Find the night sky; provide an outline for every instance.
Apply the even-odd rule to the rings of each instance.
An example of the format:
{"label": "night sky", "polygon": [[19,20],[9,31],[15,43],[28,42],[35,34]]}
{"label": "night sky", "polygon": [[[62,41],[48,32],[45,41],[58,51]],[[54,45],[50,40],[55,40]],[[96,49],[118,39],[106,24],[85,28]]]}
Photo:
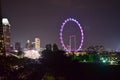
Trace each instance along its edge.
{"label": "night sky", "polygon": [[[12,43],[17,42],[21,42],[23,47],[24,47],[26,40],[30,39],[28,40],[34,41],[34,39],[36,36],[40,37],[41,41],[41,46],[44,47],[45,47],[45,45],[49,43],[54,44],[52,43],[57,43],[60,48],[61,48],[61,46],[59,38],[59,31],[60,27],[64,21],[66,19],[71,17],[76,19],[77,20],[78,20],[82,27],[83,27],[85,36],[83,48],[93,45],[104,45],[106,49],[110,48],[115,49],[120,49],[120,7],[119,0],[2,0],[2,16],[8,18],[11,25],[11,39]],[[76,33],[74,32],[79,33],[79,30],[77,30],[77,26],[75,30],[71,30],[70,28],[72,27],[66,28],[72,31],[70,32]],[[66,39],[68,39],[68,35],[67,37],[65,33],[64,36],[66,36]],[[70,23],[69,26],[71,26]],[[68,30],[63,30],[66,31]]]}

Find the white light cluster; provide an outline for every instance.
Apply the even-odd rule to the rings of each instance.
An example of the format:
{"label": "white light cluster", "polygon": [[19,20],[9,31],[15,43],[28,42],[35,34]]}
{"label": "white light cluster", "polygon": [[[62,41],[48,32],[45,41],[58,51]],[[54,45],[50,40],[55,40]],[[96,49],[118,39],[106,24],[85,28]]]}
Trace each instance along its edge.
{"label": "white light cluster", "polygon": [[6,25],[10,26],[9,22],[7,18],[3,18],[2,20],[2,24],[5,25]]}
{"label": "white light cluster", "polygon": [[24,53],[26,54],[23,56],[29,58],[34,59],[39,59],[41,56],[38,51],[34,50],[25,50]]}

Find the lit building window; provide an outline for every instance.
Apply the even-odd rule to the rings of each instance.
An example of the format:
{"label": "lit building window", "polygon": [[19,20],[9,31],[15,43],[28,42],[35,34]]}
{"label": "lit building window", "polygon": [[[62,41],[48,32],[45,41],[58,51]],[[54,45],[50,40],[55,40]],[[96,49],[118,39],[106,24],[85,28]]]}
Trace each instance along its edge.
{"label": "lit building window", "polygon": [[4,36],[5,35],[2,35],[2,39]]}

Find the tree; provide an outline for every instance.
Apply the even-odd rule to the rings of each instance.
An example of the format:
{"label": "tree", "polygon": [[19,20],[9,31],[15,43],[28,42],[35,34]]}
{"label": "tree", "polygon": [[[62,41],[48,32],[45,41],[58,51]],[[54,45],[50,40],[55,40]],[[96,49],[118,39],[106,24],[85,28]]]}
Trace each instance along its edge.
{"label": "tree", "polygon": [[48,51],[52,51],[52,45],[51,44],[47,44],[46,47],[47,52]]}
{"label": "tree", "polygon": [[53,44],[53,51],[58,51],[59,50],[57,44]]}
{"label": "tree", "polygon": [[95,53],[93,54],[102,53],[104,50],[104,46],[102,45],[94,45],[96,46],[92,46],[88,47],[86,51],[90,53]]}
{"label": "tree", "polygon": [[70,58],[66,56],[66,52],[58,49],[57,45],[55,43],[53,46],[53,50],[51,50],[47,49],[42,52],[42,58],[41,63],[43,64],[46,71],[46,72],[50,73],[55,72],[52,74],[59,76],[63,75],[64,73],[65,75],[65,71],[68,72],[66,71],[67,69],[71,64],[71,59]]}

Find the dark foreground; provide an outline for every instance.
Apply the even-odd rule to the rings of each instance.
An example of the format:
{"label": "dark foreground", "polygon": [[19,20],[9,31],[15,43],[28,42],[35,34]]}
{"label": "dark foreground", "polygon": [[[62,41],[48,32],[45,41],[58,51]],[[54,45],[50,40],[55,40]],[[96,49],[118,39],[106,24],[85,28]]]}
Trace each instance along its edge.
{"label": "dark foreground", "polygon": [[78,63],[80,64],[65,65],[61,65],[58,69],[55,64],[53,68],[44,66],[45,65],[37,64],[30,64],[25,66],[18,69],[11,69],[0,65],[0,80],[113,80],[117,79],[115,80],[120,80],[120,66],[113,66],[100,64],[86,63]]}
{"label": "dark foreground", "polygon": [[[73,61],[65,57],[64,59],[64,56],[60,57],[60,54],[58,58],[57,56],[53,58],[53,57],[49,59],[48,58],[43,60],[39,60],[40,62],[39,64],[38,61],[32,60],[26,58],[20,59],[13,57],[8,57],[0,56],[0,80],[120,80],[120,65],[109,65],[94,63],[80,63],[77,61]],[[61,59],[58,59],[59,58]]]}

